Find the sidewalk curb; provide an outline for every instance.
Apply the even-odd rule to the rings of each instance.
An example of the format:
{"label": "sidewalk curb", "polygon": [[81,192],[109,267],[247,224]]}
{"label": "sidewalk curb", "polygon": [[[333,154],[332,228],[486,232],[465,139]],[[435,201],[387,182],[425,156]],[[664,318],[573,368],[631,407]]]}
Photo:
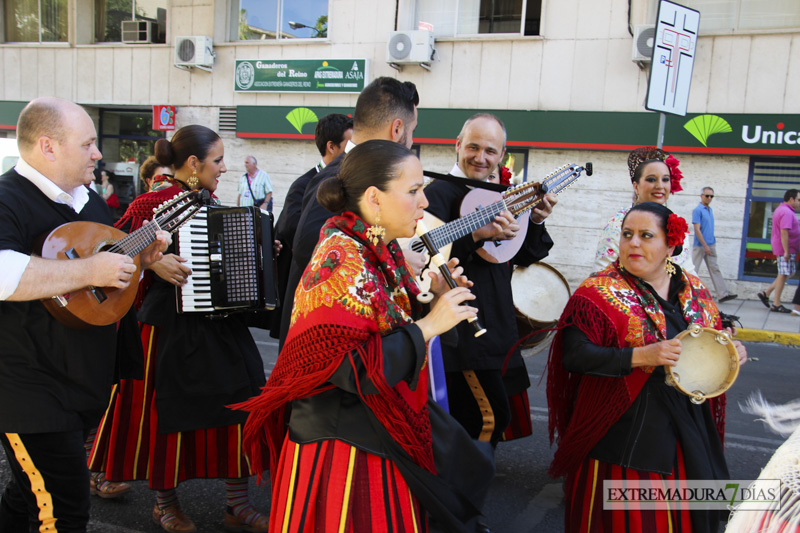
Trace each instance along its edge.
{"label": "sidewalk curb", "polygon": [[792,333],[743,328],[737,328],[737,334],[735,339],[744,342],[757,342],[774,343],[791,346],[800,346],[800,333]]}

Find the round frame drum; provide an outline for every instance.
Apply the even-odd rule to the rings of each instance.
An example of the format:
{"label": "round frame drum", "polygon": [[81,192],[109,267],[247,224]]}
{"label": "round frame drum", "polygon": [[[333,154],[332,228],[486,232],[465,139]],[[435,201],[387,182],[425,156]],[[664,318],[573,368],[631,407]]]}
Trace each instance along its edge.
{"label": "round frame drum", "polygon": [[[516,317],[520,338],[543,329],[553,328],[556,324],[571,295],[571,291],[568,282],[558,270],[542,261],[526,267],[516,267],[513,273],[511,281],[514,305],[516,310]],[[534,348],[546,342],[555,333],[551,331],[544,331],[531,336],[520,345],[524,349]]]}
{"label": "round frame drum", "polygon": [[728,333],[714,329],[692,324],[689,328],[675,337],[682,341],[681,354],[676,366],[665,365],[666,383],[690,397],[692,402],[700,405],[707,399],[721,395],[735,382],[739,372],[739,364],[738,353]]}

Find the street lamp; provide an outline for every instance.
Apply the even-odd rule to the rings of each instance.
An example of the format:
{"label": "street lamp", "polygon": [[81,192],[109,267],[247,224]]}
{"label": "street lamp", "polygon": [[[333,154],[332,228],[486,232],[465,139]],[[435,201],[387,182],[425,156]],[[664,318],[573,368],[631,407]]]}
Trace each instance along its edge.
{"label": "street lamp", "polygon": [[291,29],[295,29],[306,28],[310,29],[316,32],[316,37],[326,37],[326,30],[320,30],[315,27],[306,25],[298,22],[293,21],[289,21],[288,24]]}

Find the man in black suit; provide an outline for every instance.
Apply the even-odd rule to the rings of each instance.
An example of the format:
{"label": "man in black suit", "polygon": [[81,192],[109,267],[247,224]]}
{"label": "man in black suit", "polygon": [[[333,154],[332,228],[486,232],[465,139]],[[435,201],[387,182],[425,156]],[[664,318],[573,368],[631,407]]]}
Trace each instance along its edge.
{"label": "man in black suit", "polygon": [[[544,221],[557,201],[554,195],[546,195],[541,207],[521,216],[518,224],[510,212],[504,211],[490,224],[476,230],[453,243],[451,257],[457,257],[465,275],[475,284],[471,289],[477,299],[471,304],[479,308],[478,320],[488,333],[475,339],[470,326],[465,321],[457,326],[457,345],[448,345],[443,342],[442,350],[447,378],[450,413],[464,426],[473,438],[490,441],[496,445],[511,420],[509,397],[524,393],[530,384],[519,348],[515,348],[507,362],[507,355],[519,339],[511,290],[511,276],[515,265],[527,266],[546,257],[553,243],[544,226]],[[461,201],[470,190],[469,180],[487,181],[505,155],[506,131],[501,121],[490,113],[480,113],[466,120],[456,142],[457,161],[449,175],[464,179],[462,184],[436,179],[424,190],[430,204],[426,211],[446,222],[459,218]],[[513,239],[520,229],[519,224],[529,224],[527,234],[513,260],[506,263],[491,263],[476,253],[486,242]],[[485,413],[478,404],[484,400],[488,401],[491,413]],[[494,424],[489,417],[484,424],[484,414],[491,414]],[[527,402],[524,409],[530,425]]]}
{"label": "man in black suit", "polygon": [[[282,246],[281,251],[277,258],[278,293],[282,304],[287,300],[286,288],[293,256],[292,251],[292,246],[302,211],[302,202],[305,191],[311,179],[324,169],[343,152],[347,143],[351,139],[353,132],[353,121],[352,117],[336,113],[331,113],[320,119],[317,123],[315,130],[315,142],[322,158],[320,162],[294,181],[288,191],[281,213],[276,224],[276,239],[280,241]],[[280,313],[276,313],[272,316],[276,319],[271,328],[271,335],[275,338],[279,338],[280,326]],[[291,306],[292,295],[288,295],[288,299]]]}
{"label": "man in black suit", "polygon": [[[412,82],[402,82],[390,77],[380,77],[369,84],[359,95],[354,113],[352,138],[347,144],[345,151],[359,143],[374,139],[388,140],[402,144],[410,148],[413,143],[413,133],[417,123],[417,107],[420,99],[415,86]],[[293,259],[286,288],[286,296],[281,317],[280,340],[281,347],[287,335],[291,314],[293,297],[303,271],[310,261],[319,238],[319,233],[326,220],[338,213],[332,213],[321,206],[316,199],[316,193],[319,185],[324,179],[337,175],[344,154],[340,154],[329,165],[310,180],[303,197],[302,212],[292,246]]]}
{"label": "man in black suit", "polygon": [[[0,531],[84,531],[89,518],[89,480],[84,441],[88,428],[96,427],[107,405],[114,371],[116,348],[116,325],[79,330],[70,328],[53,319],[40,300],[62,295],[90,286],[124,288],[136,282],[134,261],[126,255],[102,251],[89,257],[66,260],[44,259],[31,253],[38,239],[64,223],[79,221],[97,222],[110,225],[113,219],[104,199],[86,187],[92,182],[94,165],[102,156],[95,144],[97,136],[91,117],[77,104],[57,98],[39,98],[29,103],[20,114],[16,133],[21,158],[15,167],[0,177],[0,298],[0,437],[12,474],[0,501]],[[169,241],[168,234],[159,230],[156,241],[140,255],[143,269],[159,259]]]}

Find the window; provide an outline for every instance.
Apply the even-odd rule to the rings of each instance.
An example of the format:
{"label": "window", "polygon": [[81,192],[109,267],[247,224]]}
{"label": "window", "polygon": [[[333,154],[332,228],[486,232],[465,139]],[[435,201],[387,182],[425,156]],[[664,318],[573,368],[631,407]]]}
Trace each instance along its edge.
{"label": "window", "polygon": [[328,22],[328,0],[231,0],[231,26],[230,30],[231,40],[256,40],[306,38],[326,38]]}
{"label": "window", "polygon": [[522,149],[507,148],[502,165],[508,169],[511,173],[511,181],[512,185],[516,185],[527,182],[528,150]]}
{"label": "window", "polygon": [[103,154],[103,161],[117,162],[128,161],[139,163],[154,153],[155,141],[164,136],[164,132],[152,130],[152,110],[141,111],[101,110],[100,123],[99,147]]}
{"label": "window", "polygon": [[[700,32],[743,31],[750,30],[800,28],[800,3],[795,0],[684,0],[679,3],[700,12]],[[657,0],[651,0],[650,10],[651,20],[655,20],[658,4]]]}
{"label": "window", "polygon": [[122,21],[136,20],[149,22],[152,24],[151,41],[164,43],[166,35],[166,14],[167,0],[95,0],[95,41],[100,42],[118,42],[122,41],[121,32],[121,25]]}
{"label": "window", "polygon": [[68,0],[5,0],[4,16],[5,24],[5,42],[66,42],[68,38]]}
{"label": "window", "polygon": [[158,139],[164,137],[164,132],[152,130],[152,110],[136,110],[100,109],[98,149],[104,154],[99,166],[114,173],[113,183],[120,202],[120,208],[114,211],[116,216],[120,216],[129,203],[136,197],[140,183],[138,176],[139,165],[149,156],[153,155],[155,143]]}
{"label": "window", "polygon": [[777,264],[771,245],[772,214],[783,201],[783,195],[789,189],[800,189],[800,159],[770,159],[752,158],[750,164],[750,173],[748,187],[748,199],[745,212],[745,231],[742,254],[742,279],[753,281],[773,280],[777,274]]}
{"label": "window", "polygon": [[541,0],[445,0],[434,2],[427,0],[416,0],[416,21],[433,25],[434,34],[438,37],[451,37],[460,35],[495,34],[539,35],[541,18]]}

